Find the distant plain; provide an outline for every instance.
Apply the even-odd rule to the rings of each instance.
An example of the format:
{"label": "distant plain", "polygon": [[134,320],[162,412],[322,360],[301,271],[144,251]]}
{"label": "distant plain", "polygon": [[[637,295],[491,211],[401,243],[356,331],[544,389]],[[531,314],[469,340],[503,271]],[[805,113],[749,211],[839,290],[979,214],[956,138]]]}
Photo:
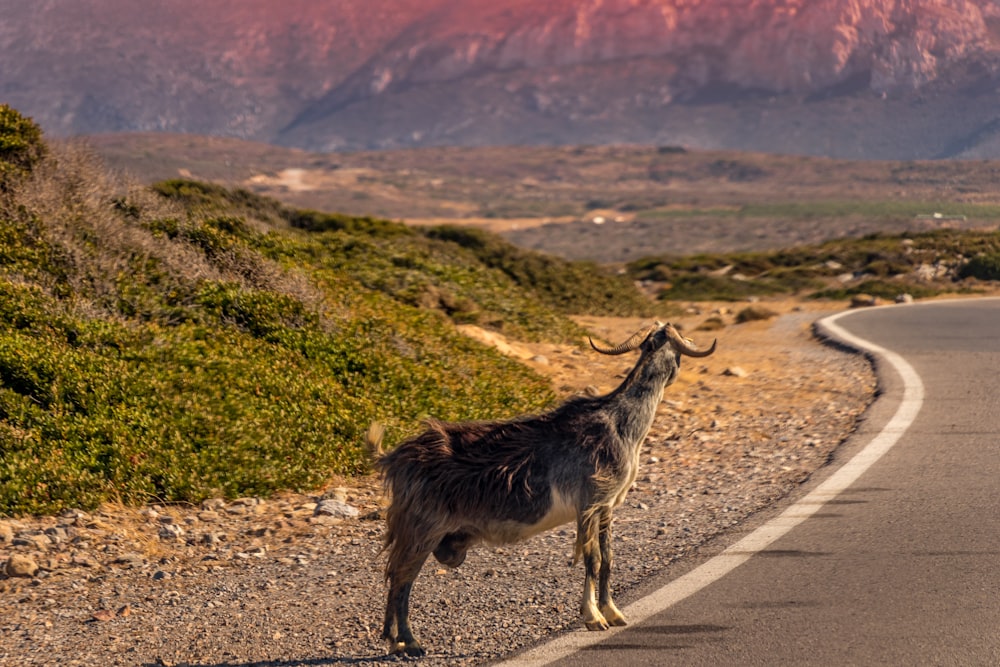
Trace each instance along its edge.
{"label": "distant plain", "polygon": [[905,161],[857,161],[725,151],[691,151],[675,146],[650,147],[630,146],[435,148],[345,153],[315,153],[232,139],[149,133],[92,136],[86,140],[112,167],[128,171],[143,182],[183,177],[245,188],[303,208],[393,219],[413,224],[457,223],[484,227],[521,246],[576,259],[613,263],[632,261],[645,256],[771,250],[871,234],[955,228],[996,229],[1000,219],[1000,161],[978,160]]}

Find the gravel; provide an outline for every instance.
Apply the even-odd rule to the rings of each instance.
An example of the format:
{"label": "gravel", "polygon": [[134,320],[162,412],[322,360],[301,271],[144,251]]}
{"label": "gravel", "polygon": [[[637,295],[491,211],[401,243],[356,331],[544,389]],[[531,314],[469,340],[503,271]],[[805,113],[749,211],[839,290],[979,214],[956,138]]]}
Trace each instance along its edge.
{"label": "gravel", "polygon": [[[92,513],[72,509],[56,517],[0,518],[0,590],[0,665],[260,665],[371,664],[406,660],[388,656],[379,635],[385,594],[380,553],[384,500],[375,478],[345,481],[321,494],[205,501],[201,506],[106,507]],[[851,433],[875,392],[875,381],[867,361],[809,340],[805,313],[743,330],[752,343],[757,330],[780,334],[781,342],[759,353],[754,364],[741,359],[746,377],[722,375],[733,359],[682,368],[686,379],[670,390],[642,453],[643,469],[624,505],[615,513],[616,594],[623,606],[638,586],[712,537],[735,526],[787,494],[829,459],[840,442]],[[484,664],[577,624],[583,566],[570,567],[575,533],[570,524],[516,545],[476,548],[456,571],[429,560],[414,588],[411,616],[416,632],[429,652],[422,665]],[[545,364],[573,370],[579,388],[602,379],[606,360],[590,363],[576,351],[544,349]],[[759,352],[743,347],[745,357]]]}

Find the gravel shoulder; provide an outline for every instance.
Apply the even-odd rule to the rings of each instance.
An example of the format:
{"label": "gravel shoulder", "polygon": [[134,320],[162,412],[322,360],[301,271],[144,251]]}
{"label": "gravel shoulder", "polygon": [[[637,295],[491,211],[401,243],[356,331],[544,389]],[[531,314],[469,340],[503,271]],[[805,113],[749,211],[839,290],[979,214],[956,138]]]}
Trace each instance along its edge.
{"label": "gravel shoulder", "polygon": [[[105,507],[95,512],[69,511],[59,516],[0,519],[0,665],[360,665],[405,660],[388,656],[379,635],[384,595],[380,550],[382,494],[376,478],[331,480],[329,487],[312,495],[289,494],[268,499],[212,500],[200,506]],[[624,505],[615,513],[616,598],[626,605],[643,582],[709,540],[785,496],[829,460],[835,449],[852,431],[876,392],[875,374],[865,359],[819,343],[811,336],[811,323],[834,306],[785,302],[764,304],[783,315],[772,320],[728,325],[716,332],[697,331],[712,307],[677,320],[699,344],[718,336],[718,352],[707,359],[685,359],[679,380],[669,388],[642,454],[643,469]],[[483,664],[577,624],[583,566],[571,566],[575,529],[570,524],[513,546],[476,548],[455,571],[429,560],[414,588],[411,616],[415,631],[429,652],[422,665]],[[613,389],[633,359],[610,358],[569,347],[508,342],[509,352],[551,377],[559,393]],[[601,337],[617,343],[644,323],[640,320],[585,317],[580,320]],[[30,576],[4,576],[23,565]]]}

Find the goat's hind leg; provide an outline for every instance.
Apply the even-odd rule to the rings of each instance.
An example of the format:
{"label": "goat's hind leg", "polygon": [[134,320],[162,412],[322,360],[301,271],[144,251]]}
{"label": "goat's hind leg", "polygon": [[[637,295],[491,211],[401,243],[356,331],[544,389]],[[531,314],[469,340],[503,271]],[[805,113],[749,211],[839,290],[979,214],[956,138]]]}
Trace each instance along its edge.
{"label": "goat's hind leg", "polygon": [[410,656],[424,656],[425,651],[413,634],[409,622],[409,598],[414,581],[429,553],[425,552],[407,560],[403,566],[389,572],[389,588],[382,637],[388,641],[390,654],[404,654]]}
{"label": "goat's hind leg", "polygon": [[616,626],[626,626],[627,622],[624,616],[615,604],[611,596],[610,577],[613,562],[612,537],[612,516],[610,508],[604,508],[601,513],[599,535],[599,540],[601,559],[599,574],[598,599],[598,606],[601,613],[605,618],[609,625]]}
{"label": "goat's hind leg", "polygon": [[594,631],[605,630],[609,627],[607,621],[595,602],[595,583],[599,579],[601,567],[601,554],[598,543],[598,535],[599,531],[598,518],[594,512],[585,513],[578,517],[577,555],[582,554],[585,568],[585,576],[583,596],[581,604],[581,613],[583,621],[588,630]]}

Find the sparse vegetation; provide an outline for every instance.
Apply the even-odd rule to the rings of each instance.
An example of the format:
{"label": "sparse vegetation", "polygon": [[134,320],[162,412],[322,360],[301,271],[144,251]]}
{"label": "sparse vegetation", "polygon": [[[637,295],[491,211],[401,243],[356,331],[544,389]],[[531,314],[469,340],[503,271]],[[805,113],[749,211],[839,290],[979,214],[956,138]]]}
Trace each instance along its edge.
{"label": "sparse vegetation", "polygon": [[474,228],[454,226],[440,226],[425,231],[429,238],[452,242],[466,249],[484,265],[501,271],[508,276],[519,286],[536,294],[542,302],[561,313],[576,314],[595,312],[621,316],[649,315],[652,311],[649,302],[633,286],[628,276],[613,274],[592,262],[570,262],[556,257],[518,248],[495,235]]}
{"label": "sparse vegetation", "polygon": [[962,266],[959,272],[959,277],[964,278],[971,277],[981,280],[996,281],[1000,280],[1000,252],[992,252],[987,254],[985,253],[972,258],[966,264]]}
{"label": "sparse vegetation", "polygon": [[[456,333],[454,323],[475,323],[523,340],[578,342],[582,333],[567,314],[663,315],[679,300],[733,300],[785,294],[842,298],[862,292],[889,299],[904,291],[917,297],[968,288],[1000,277],[1000,234],[946,230],[835,241],[781,251],[650,258],[632,263],[624,276],[592,263],[575,263],[518,248],[489,233],[452,226],[413,228],[385,219],[297,209],[247,190],[188,180],[168,180],[151,188],[134,186],[109,174],[86,150],[70,145],[47,145],[34,122],[0,106],[0,501],[0,514],[55,511],[68,505],[91,507],[109,498],[135,504],[150,499],[193,502],[211,495],[233,496],[315,488],[335,473],[351,474],[367,467],[360,436],[372,420],[387,425],[389,443],[417,429],[420,418],[477,419],[537,410],[554,400],[547,382],[524,367]],[[779,166],[653,150],[656,161],[699,159],[701,171],[723,181],[770,178]],[[662,304],[651,304],[634,289],[634,279],[660,284]],[[569,170],[570,150],[558,160],[524,169]],[[611,149],[587,149],[595,170]],[[588,200],[610,203],[618,196],[594,189]],[[764,315],[745,309],[735,319],[743,322]],[[744,216],[749,209],[726,205],[721,210]],[[564,205],[541,196],[540,208]],[[709,317],[703,327],[725,325]],[[991,215],[987,204],[973,213]]]}
{"label": "sparse vegetation", "polygon": [[742,309],[735,316],[734,321],[739,324],[749,322],[767,320],[777,316],[776,312],[762,305],[756,304]]}
{"label": "sparse vegetation", "polygon": [[449,419],[491,418],[541,409],[553,399],[547,380],[456,332],[451,321],[475,322],[526,338],[576,342],[582,332],[564,315],[582,304],[565,296],[569,285],[591,298],[606,289],[604,302],[588,303],[590,313],[614,302],[615,292],[634,307],[642,302],[626,280],[608,277],[602,269],[533,256],[524,274],[513,268],[518,252],[498,239],[484,235],[478,248],[442,232],[418,232],[389,221],[294,210],[255,194],[191,181],[167,181],[150,190],[117,181],[81,147],[56,146],[33,163],[0,206],[0,514],[55,511],[68,506],[92,507],[111,498],[131,504],[150,500],[195,502],[211,495],[234,496],[316,488],[334,473],[349,474],[367,468],[361,434],[372,420],[386,424],[390,442],[415,429],[425,415]]}
{"label": "sparse vegetation", "polygon": [[945,229],[927,232],[895,235],[870,235],[860,239],[840,239],[816,245],[771,252],[711,254],[672,258],[658,257],[645,259],[629,264],[629,274],[636,279],[665,284],[660,293],[661,299],[738,301],[745,298],[778,295],[795,295],[813,298],[846,298],[864,292],[889,300],[904,291],[917,298],[948,292],[973,290],[976,285],[957,282],[971,277],[981,280],[996,280],[992,262],[1000,255],[1000,233]]}
{"label": "sparse vegetation", "polygon": [[45,155],[46,147],[42,139],[42,130],[29,118],[25,117],[6,104],[0,104],[0,194],[8,191],[18,179],[29,173]]}
{"label": "sparse vegetation", "polygon": [[726,324],[720,315],[713,315],[709,317],[696,327],[696,331],[707,331],[705,332],[716,331],[725,328]]}

